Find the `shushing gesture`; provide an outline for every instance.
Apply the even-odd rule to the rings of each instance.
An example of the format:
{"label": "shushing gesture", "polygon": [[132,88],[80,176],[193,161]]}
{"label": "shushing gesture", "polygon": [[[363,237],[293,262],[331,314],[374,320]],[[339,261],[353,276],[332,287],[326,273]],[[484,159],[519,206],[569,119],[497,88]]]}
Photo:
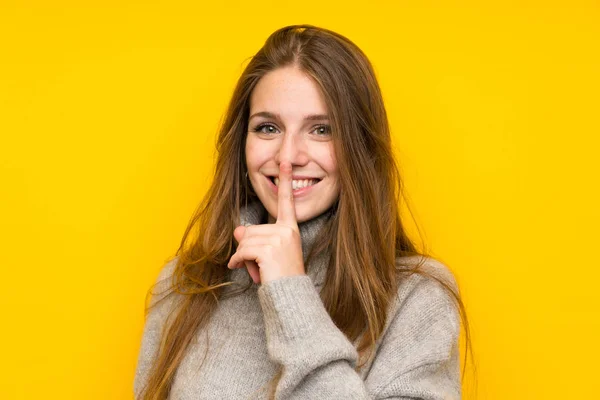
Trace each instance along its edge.
{"label": "shushing gesture", "polygon": [[238,226],[234,231],[234,236],[238,244],[237,250],[230,259],[228,265],[229,269],[246,267],[251,277],[255,283],[266,283],[286,276],[301,275],[305,274],[300,234],[296,218],[292,184],[292,168],[291,163],[280,163],[278,194],[278,212],[275,224],[264,224],[247,226]]}

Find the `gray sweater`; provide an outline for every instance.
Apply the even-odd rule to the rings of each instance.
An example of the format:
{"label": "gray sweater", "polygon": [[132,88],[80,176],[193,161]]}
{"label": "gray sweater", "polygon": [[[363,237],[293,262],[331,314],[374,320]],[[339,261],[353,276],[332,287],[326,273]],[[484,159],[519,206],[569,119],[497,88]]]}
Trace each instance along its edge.
{"label": "gray sweater", "polygon": [[[460,319],[449,295],[434,281],[415,274],[401,283],[395,301],[391,304],[383,334],[377,343],[376,355],[359,373],[355,371],[358,341],[353,343],[336,327],[323,305],[319,293],[324,281],[327,264],[326,256],[318,257],[308,266],[306,275],[281,278],[263,285],[252,284],[251,288],[240,295],[221,299],[209,324],[197,334],[178,369],[170,393],[169,400],[216,399],[266,399],[268,394],[267,385],[281,364],[284,371],[276,390],[276,399],[461,399],[459,348]],[[160,343],[162,327],[176,296],[151,311],[145,323],[134,383],[134,393],[137,398],[144,384]],[[317,234],[325,222],[327,212],[315,218],[299,224],[305,260]],[[261,203],[255,202],[242,210],[241,225],[264,224],[267,214]],[[426,267],[457,287],[452,273],[439,261],[428,257]],[[156,289],[159,293],[170,284],[170,278],[176,263],[176,258],[164,266],[159,275]],[[231,270],[231,280],[242,285],[251,281],[245,268]],[[413,263],[418,261],[418,257],[404,257],[397,262]]]}

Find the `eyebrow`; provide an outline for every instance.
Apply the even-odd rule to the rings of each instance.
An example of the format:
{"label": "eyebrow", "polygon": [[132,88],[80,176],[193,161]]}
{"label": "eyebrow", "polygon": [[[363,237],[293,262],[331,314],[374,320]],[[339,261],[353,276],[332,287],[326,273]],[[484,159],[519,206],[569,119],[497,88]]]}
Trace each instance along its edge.
{"label": "eyebrow", "polygon": [[[282,122],[280,115],[278,114],[273,113],[265,111],[255,113],[251,116],[250,116],[249,120],[255,117],[262,117],[271,118],[276,120],[280,122]],[[324,114],[310,114],[312,115],[308,115],[304,116],[304,120],[312,121],[319,120],[329,120],[329,119],[328,115]]]}

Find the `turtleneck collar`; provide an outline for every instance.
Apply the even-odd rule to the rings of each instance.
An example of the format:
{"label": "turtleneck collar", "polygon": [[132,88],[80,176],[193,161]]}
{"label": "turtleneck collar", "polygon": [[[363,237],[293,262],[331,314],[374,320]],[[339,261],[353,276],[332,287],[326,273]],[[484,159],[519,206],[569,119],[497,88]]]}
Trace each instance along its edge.
{"label": "turtleneck collar", "polygon": [[[298,223],[299,230],[302,243],[302,249],[305,266],[306,274],[310,276],[316,286],[321,286],[325,277],[327,265],[329,259],[328,254],[322,254],[312,260],[310,266],[306,266],[307,257],[309,252],[329,218],[331,214],[331,208],[323,213],[309,220]],[[240,208],[240,224],[245,226],[262,224],[266,224],[268,219],[268,212],[260,201],[257,199]],[[231,278],[235,281],[243,280],[245,282],[251,281],[249,276],[245,268],[232,270]]]}

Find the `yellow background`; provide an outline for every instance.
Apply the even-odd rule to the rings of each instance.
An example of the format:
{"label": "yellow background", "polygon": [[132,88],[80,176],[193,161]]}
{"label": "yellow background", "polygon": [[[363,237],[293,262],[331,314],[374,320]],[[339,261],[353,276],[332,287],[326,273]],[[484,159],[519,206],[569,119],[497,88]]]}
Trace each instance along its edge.
{"label": "yellow background", "polygon": [[[416,1],[279,1],[215,3],[160,1],[12,2],[0,1],[0,126],[1,326],[0,399],[130,399],[143,323],[144,297],[164,260],[175,252],[188,220],[211,179],[215,131],[245,60],[254,54],[273,30],[292,23],[310,23],[338,31],[357,43],[373,61],[384,94],[407,190],[429,248],[452,268],[459,280],[473,330],[480,399],[571,399],[595,397],[598,369],[600,328],[598,255],[598,171],[600,88],[600,7],[597,1],[482,2]],[[472,375],[465,385],[465,398],[471,395]]]}

